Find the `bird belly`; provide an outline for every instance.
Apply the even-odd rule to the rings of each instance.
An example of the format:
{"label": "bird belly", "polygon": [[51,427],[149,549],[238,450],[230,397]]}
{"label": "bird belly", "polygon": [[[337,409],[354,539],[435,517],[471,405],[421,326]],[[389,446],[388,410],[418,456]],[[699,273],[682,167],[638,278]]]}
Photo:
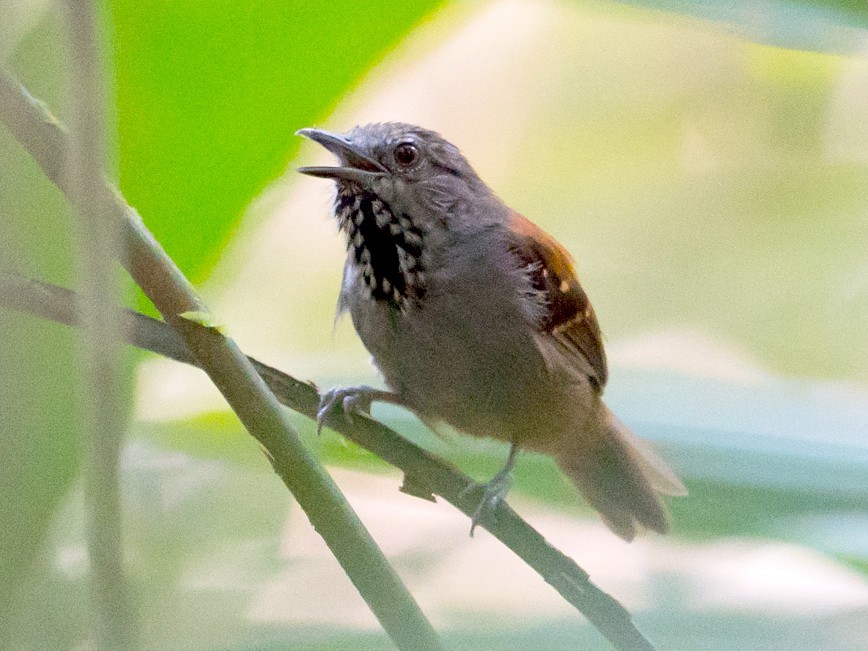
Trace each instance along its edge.
{"label": "bird belly", "polygon": [[363,295],[353,290],[347,294],[347,303],[355,328],[390,388],[399,395],[404,403],[424,419],[444,422],[466,434],[515,442],[527,448],[547,451],[557,446],[557,439],[575,426],[575,411],[581,401],[567,382],[551,373],[512,296],[480,295],[468,298],[474,309],[456,302],[455,293],[430,291],[426,303],[403,313],[383,302],[354,298]]}

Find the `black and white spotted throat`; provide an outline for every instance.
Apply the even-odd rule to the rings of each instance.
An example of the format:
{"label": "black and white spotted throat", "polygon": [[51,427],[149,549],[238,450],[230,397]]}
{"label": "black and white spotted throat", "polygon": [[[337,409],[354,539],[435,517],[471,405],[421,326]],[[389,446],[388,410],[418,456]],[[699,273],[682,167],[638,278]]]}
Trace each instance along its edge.
{"label": "black and white spotted throat", "polygon": [[418,304],[425,294],[425,280],[423,266],[423,231],[405,214],[396,215],[388,204],[371,191],[354,183],[344,182],[338,184],[338,191],[335,202],[335,213],[339,227],[347,236],[348,250],[352,250],[355,262],[373,299],[387,302],[403,312]]}

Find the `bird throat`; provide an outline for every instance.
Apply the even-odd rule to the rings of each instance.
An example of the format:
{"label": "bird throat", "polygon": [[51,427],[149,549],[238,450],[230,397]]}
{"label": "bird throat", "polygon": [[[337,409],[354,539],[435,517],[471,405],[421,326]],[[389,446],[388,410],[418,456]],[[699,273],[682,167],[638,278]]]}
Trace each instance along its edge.
{"label": "bird throat", "polygon": [[403,311],[415,304],[425,295],[425,280],[422,266],[423,260],[422,252],[423,232],[406,214],[395,214],[389,205],[372,192],[351,184],[340,184],[335,203],[335,212],[339,227],[347,236],[349,250],[373,299],[388,302]]}

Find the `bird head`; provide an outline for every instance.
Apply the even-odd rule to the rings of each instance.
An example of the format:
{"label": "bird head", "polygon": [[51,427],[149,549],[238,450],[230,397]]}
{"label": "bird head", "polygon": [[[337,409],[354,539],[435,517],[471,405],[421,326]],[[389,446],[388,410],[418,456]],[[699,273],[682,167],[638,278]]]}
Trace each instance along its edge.
{"label": "bird head", "polygon": [[336,181],[335,213],[339,227],[347,236],[348,244],[373,296],[390,301],[403,308],[424,294],[424,270],[441,244],[452,236],[483,227],[498,211],[475,209],[482,203],[500,204],[458,149],[435,132],[405,123],[377,123],[356,127],[344,135],[316,129],[301,129],[297,133],[322,145],[338,158],[338,166],[298,168],[300,173]]}

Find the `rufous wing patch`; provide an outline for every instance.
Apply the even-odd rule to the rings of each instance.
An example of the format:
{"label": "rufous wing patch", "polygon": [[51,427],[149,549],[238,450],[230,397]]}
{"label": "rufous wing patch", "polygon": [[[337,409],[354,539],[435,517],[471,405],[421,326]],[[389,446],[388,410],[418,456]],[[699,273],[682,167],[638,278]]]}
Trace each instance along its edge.
{"label": "rufous wing patch", "polygon": [[514,237],[512,249],[529,273],[533,288],[544,295],[545,313],[539,324],[541,331],[552,336],[571,353],[580,357],[576,362],[583,368],[591,368],[590,378],[600,393],[607,380],[608,373],[601,332],[592,306],[579,281],[571,256],[557,241],[542,229],[515,211],[510,213],[509,228]]}

